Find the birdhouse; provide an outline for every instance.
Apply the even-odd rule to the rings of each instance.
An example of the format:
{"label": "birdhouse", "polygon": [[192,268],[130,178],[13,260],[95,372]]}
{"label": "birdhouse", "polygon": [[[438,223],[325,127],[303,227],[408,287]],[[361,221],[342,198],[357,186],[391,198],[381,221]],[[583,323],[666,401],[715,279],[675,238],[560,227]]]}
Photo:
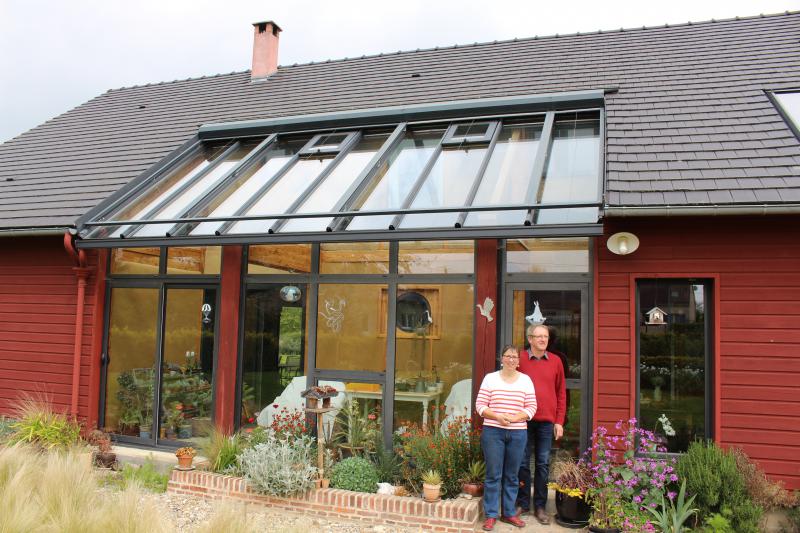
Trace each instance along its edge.
{"label": "birdhouse", "polygon": [[663,325],[666,323],[666,319],[667,313],[658,307],[655,307],[650,310],[646,312],[647,318],[646,324],[651,325]]}

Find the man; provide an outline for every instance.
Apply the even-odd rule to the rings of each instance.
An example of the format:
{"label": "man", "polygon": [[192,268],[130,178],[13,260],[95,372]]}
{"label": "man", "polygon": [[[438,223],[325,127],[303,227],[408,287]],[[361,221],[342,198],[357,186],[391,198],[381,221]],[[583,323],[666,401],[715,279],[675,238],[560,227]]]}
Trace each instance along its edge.
{"label": "man", "polygon": [[527,329],[527,339],[531,349],[521,352],[519,370],[528,375],[534,383],[538,407],[534,417],[528,424],[528,437],[525,452],[519,473],[520,487],[516,504],[525,512],[530,511],[531,483],[530,461],[532,452],[535,456],[535,469],[533,483],[534,517],[542,524],[546,525],[551,522],[545,511],[548,493],[549,456],[553,437],[558,440],[563,436],[563,426],[566,413],[566,388],[564,370],[561,360],[556,356],[547,352],[547,348],[550,336],[548,328],[542,325],[530,325]]}

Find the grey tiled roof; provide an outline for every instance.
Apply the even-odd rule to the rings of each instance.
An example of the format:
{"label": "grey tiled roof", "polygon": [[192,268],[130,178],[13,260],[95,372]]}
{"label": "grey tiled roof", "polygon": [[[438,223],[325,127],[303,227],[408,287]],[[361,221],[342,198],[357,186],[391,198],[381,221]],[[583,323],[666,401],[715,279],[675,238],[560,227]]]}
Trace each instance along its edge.
{"label": "grey tiled roof", "polygon": [[72,225],[75,219],[187,140],[201,124],[396,105],[618,87],[618,91],[607,95],[607,202],[610,206],[738,204],[800,201],[800,144],[763,91],[800,87],[800,12],[769,16],[653,28],[516,40],[282,67],[264,83],[252,83],[246,72],[112,90],[0,146],[0,228]]}

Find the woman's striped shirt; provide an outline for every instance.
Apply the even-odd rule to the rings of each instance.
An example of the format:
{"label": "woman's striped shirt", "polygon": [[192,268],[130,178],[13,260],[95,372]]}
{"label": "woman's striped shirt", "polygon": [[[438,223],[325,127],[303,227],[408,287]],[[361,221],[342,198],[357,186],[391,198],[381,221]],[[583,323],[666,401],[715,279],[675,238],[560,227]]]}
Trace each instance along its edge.
{"label": "woman's striped shirt", "polygon": [[[514,415],[523,410],[528,414],[528,420],[533,419],[537,406],[533,383],[527,375],[519,373],[517,379],[512,383],[505,382],[500,375],[500,371],[496,371],[485,376],[482,383],[476,399],[476,409],[479,415],[483,415],[484,410],[489,409],[498,414]],[[506,429],[527,429],[526,421],[514,422],[506,426],[493,419],[484,418],[484,426],[491,426]]]}

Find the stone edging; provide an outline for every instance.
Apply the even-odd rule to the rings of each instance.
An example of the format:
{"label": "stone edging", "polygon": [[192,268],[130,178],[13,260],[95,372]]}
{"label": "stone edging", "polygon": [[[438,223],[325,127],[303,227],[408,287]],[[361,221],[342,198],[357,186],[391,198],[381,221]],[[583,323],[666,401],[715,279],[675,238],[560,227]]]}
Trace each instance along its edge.
{"label": "stone edging", "polygon": [[265,496],[252,490],[243,478],[202,471],[184,471],[172,470],[167,490],[171,493],[191,495],[213,500],[231,499],[299,512],[309,512],[319,516],[367,521],[372,524],[382,524],[409,527],[425,526],[426,530],[449,532],[474,532],[481,516],[481,499],[459,499],[428,503],[419,498],[361,493],[337,489],[317,489],[292,497]]}

